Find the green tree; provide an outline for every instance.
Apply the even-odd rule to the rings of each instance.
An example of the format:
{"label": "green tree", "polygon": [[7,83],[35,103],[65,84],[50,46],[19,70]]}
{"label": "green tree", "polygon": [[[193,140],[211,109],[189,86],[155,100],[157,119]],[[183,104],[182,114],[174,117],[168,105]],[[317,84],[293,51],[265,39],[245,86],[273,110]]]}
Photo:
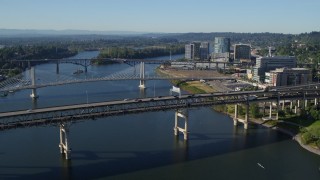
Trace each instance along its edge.
{"label": "green tree", "polygon": [[279,110],[278,113],[279,117],[285,117],[286,116],[285,111],[281,110]]}
{"label": "green tree", "polygon": [[257,103],[253,103],[251,104],[250,105],[250,110],[249,108],[250,113],[254,119],[255,118],[261,117],[260,110],[259,112],[259,107]]}

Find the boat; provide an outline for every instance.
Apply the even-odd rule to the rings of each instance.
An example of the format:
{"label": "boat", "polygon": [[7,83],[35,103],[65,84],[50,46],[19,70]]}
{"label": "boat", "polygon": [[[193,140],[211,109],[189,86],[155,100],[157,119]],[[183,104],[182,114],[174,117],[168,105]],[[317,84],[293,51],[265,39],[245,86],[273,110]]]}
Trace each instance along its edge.
{"label": "boat", "polygon": [[265,167],[259,163],[257,163],[257,165],[264,169],[265,169]]}

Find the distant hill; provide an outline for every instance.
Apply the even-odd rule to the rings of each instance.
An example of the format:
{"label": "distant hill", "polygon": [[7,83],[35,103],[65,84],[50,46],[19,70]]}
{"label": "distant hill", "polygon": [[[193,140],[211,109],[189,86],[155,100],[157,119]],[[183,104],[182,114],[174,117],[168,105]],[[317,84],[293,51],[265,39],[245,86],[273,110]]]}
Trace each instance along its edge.
{"label": "distant hill", "polygon": [[99,31],[79,30],[40,30],[24,29],[26,30],[18,29],[0,29],[0,37],[37,37],[50,36],[69,35],[137,35],[146,34],[146,32],[123,31]]}

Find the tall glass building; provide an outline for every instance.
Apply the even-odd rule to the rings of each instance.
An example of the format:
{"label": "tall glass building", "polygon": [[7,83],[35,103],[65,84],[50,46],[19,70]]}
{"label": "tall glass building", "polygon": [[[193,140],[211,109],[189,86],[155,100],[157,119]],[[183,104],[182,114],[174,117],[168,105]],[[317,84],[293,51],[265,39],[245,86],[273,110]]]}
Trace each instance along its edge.
{"label": "tall glass building", "polygon": [[209,57],[209,42],[201,42],[200,49],[200,60],[207,60]]}
{"label": "tall glass building", "polygon": [[214,42],[214,53],[224,53],[228,52],[229,54],[230,50],[230,38],[222,37],[215,37]]}
{"label": "tall glass building", "polygon": [[185,59],[189,60],[193,60],[194,58],[194,44],[188,44],[186,45],[185,46]]}

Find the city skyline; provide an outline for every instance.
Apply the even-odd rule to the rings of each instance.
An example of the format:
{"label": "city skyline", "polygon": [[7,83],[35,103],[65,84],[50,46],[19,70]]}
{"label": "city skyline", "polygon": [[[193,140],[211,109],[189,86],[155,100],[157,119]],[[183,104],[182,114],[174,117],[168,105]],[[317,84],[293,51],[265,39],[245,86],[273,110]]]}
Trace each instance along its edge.
{"label": "city skyline", "polygon": [[110,0],[106,1],[100,0],[91,1],[77,0],[61,1],[63,0],[50,1],[32,0],[28,1],[8,0],[1,0],[0,13],[1,18],[0,23],[0,29],[24,29],[47,30],[69,30],[112,31],[147,32],[164,33],[213,32],[246,32],[253,33],[266,32],[292,34],[296,34],[314,31],[320,31],[320,25],[316,23],[320,13],[317,8],[320,7],[320,1],[314,0],[284,0],[280,1],[272,0],[267,1],[259,0],[253,0],[241,1],[231,0],[226,2],[205,0],[193,1],[185,1],[179,0],[171,1],[167,0],[157,1],[137,0],[133,1],[125,0]]}

